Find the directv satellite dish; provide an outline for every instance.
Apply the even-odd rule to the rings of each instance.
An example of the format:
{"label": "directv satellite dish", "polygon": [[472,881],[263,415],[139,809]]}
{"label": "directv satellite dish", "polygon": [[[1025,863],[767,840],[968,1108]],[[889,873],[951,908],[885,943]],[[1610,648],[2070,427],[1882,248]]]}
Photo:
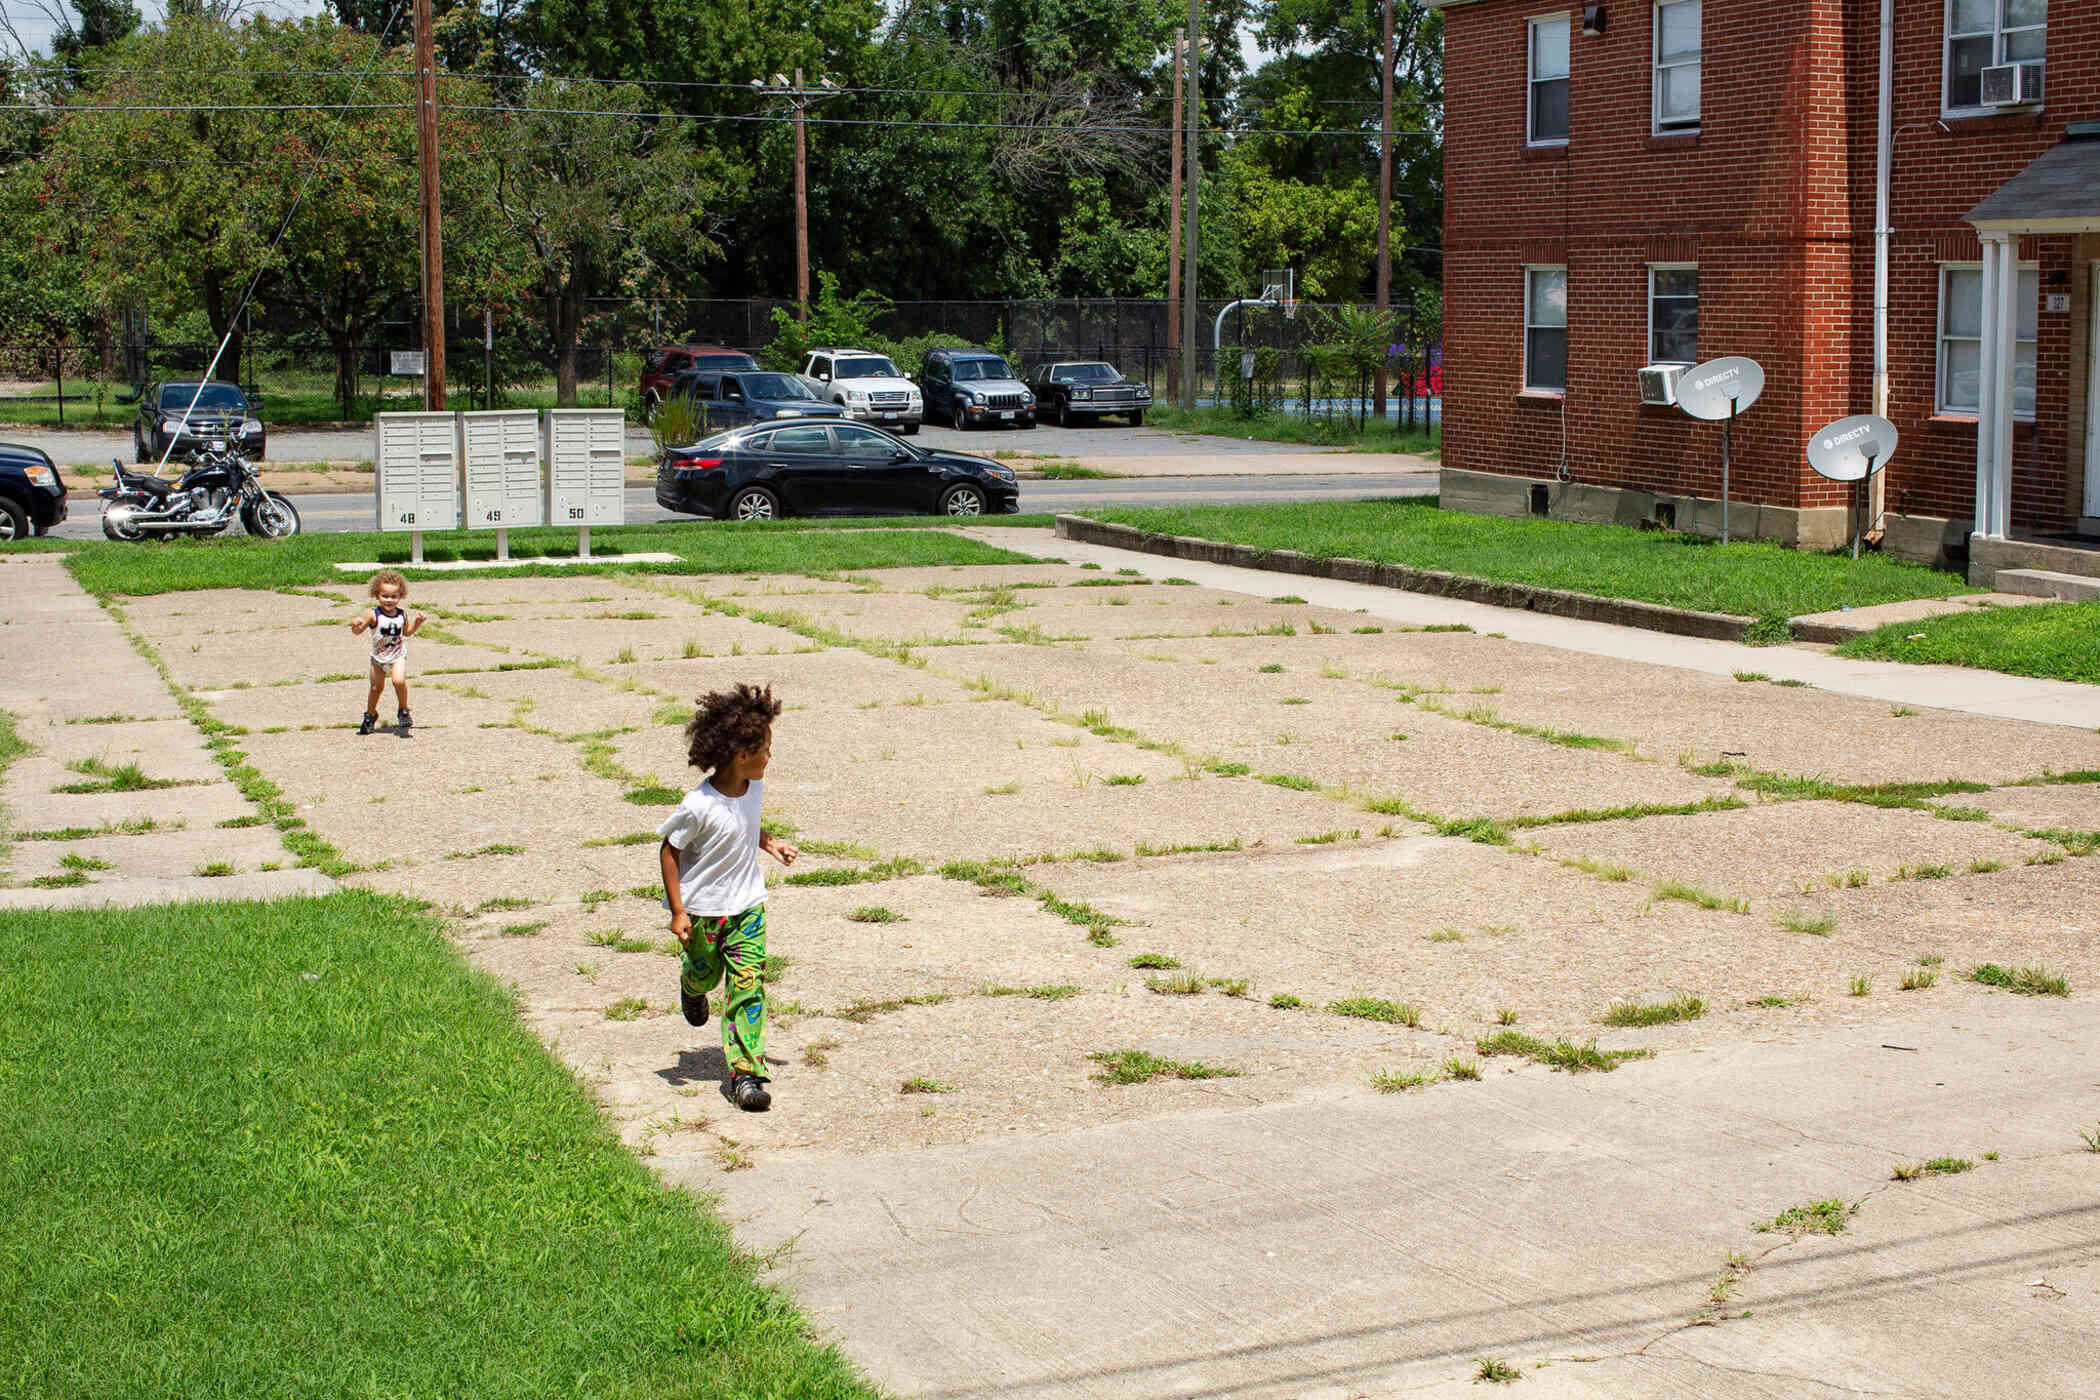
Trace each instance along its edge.
{"label": "directv satellite dish", "polygon": [[1874,415],[1855,415],[1838,420],[1818,432],[1807,444],[1806,452],[1809,463],[1822,477],[1851,484],[1853,490],[1852,513],[1855,525],[1851,556],[1857,561],[1866,524],[1863,487],[1874,472],[1885,468],[1898,443],[1898,431],[1888,419]]}
{"label": "directv satellite dish", "polygon": [[1898,440],[1897,428],[1888,420],[1877,415],[1855,415],[1838,420],[1818,432],[1807,444],[1806,453],[1810,465],[1821,475],[1834,481],[1853,482],[1864,480],[1885,466],[1895,450]]}
{"label": "directv satellite dish", "polygon": [[1677,386],[1677,404],[1691,416],[1706,420],[1723,420],[1751,406],[1763,392],[1765,377],[1761,366],[1747,357],[1731,356],[1715,359],[1696,366],[1682,374]]}
{"label": "directv satellite dish", "polygon": [[1737,413],[1753,405],[1764,389],[1765,375],[1759,363],[1746,357],[1732,356],[1713,359],[1684,372],[1676,385],[1676,402],[1690,417],[1724,422],[1721,505],[1722,511],[1720,539],[1724,545],[1729,539],[1729,508],[1732,447],[1732,424]]}

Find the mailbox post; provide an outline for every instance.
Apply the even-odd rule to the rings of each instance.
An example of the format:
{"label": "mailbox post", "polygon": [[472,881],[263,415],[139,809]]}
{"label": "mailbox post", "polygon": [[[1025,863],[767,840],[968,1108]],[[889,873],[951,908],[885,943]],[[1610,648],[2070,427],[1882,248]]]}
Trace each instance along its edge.
{"label": "mailbox post", "polygon": [[426,530],[451,530],[460,524],[459,464],[460,458],[459,432],[455,414],[442,412],[401,412],[375,414],[376,439],[375,484],[378,529],[384,532],[411,532],[411,563],[423,563],[422,533]]}
{"label": "mailbox post", "polygon": [[509,561],[508,535],[511,526],[537,525],[545,516],[539,418],[537,410],[467,412],[460,415],[462,449],[465,471],[466,524],[469,529],[495,529],[498,561]]}
{"label": "mailbox post", "polygon": [[625,413],[620,410],[554,410],[547,412],[545,441],[547,524],[579,527],[579,558],[590,558],[590,527],[597,524],[612,525],[624,523],[625,463]]}

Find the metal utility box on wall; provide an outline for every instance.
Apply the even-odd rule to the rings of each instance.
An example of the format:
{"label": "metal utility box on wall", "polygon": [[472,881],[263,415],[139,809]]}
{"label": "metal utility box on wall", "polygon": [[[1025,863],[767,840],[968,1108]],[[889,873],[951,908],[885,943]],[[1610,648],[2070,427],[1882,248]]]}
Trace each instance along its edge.
{"label": "metal utility box on wall", "polygon": [[460,524],[459,473],[459,431],[455,415],[448,412],[399,412],[375,414],[376,443],[375,478],[378,530],[424,532],[454,529]]}
{"label": "metal utility box on wall", "polygon": [[471,529],[508,529],[539,525],[545,517],[539,415],[536,410],[467,412],[460,415],[462,451],[465,468],[466,526]]}
{"label": "metal utility box on wall", "polygon": [[619,410],[549,410],[546,416],[545,456],[547,512],[546,523],[555,526],[617,525],[624,522],[624,458],[625,414]]}

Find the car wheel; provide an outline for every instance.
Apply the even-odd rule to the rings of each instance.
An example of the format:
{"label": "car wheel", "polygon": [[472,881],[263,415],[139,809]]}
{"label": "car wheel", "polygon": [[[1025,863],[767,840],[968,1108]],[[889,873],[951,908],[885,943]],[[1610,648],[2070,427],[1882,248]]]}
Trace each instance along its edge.
{"label": "car wheel", "polygon": [[134,430],[134,456],[135,464],[144,464],[150,460],[149,454],[137,429]]}
{"label": "car wheel", "polygon": [[739,521],[766,521],[779,519],[782,513],[779,499],[773,492],[761,487],[746,487],[735,494],[729,502],[728,518]]}
{"label": "car wheel", "polygon": [[7,545],[32,537],[27,514],[14,501],[0,496],[0,545]]}
{"label": "car wheel", "polygon": [[1069,428],[1072,422],[1068,405],[1060,401],[1057,407],[1055,417],[1056,424],[1061,428]]}
{"label": "car wheel", "polygon": [[901,431],[903,435],[910,436],[914,436],[919,433],[921,424],[917,423],[909,423],[902,426]]}
{"label": "car wheel", "polygon": [[642,404],[642,417],[645,425],[652,424],[660,406],[660,402],[654,392],[650,391],[643,395]]}
{"label": "car wheel", "polygon": [[981,489],[971,484],[960,483],[950,487],[942,493],[938,505],[938,513],[953,517],[975,517],[984,514],[986,506],[986,498]]}
{"label": "car wheel", "polygon": [[1144,420],[1144,412],[1140,410],[1132,413],[1130,419],[1132,427],[1142,427]]}

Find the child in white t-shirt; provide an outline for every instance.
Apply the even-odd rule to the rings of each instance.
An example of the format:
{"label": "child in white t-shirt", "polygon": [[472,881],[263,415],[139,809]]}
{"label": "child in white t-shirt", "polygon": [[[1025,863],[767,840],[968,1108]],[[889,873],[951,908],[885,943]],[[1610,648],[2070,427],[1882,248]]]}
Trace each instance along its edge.
{"label": "child in white t-shirt", "polygon": [[726,996],[721,1029],[724,1056],[731,1076],[726,1093],[742,1109],[761,1112],[770,1106],[764,1055],[765,886],[756,855],[763,850],[788,866],[799,856],[798,848],[763,831],[761,822],[762,780],[770,755],[771,725],[783,708],[769,689],[740,684],[702,697],[686,731],[691,765],[710,772],[659,828],[661,870],[672,931],[682,945],[680,1003],[689,1024],[703,1026],[709,1017],[708,991],[721,980]]}
{"label": "child in white t-shirt", "polygon": [[377,605],[361,612],[350,624],[354,636],[372,631],[368,701],[358,734],[370,735],[378,721],[378,703],[389,678],[392,682],[398,701],[398,731],[405,736],[411,726],[405,668],[406,640],[416,634],[426,620],[422,612],[410,616],[403,607],[409,586],[402,573],[386,568],[376,573],[369,582],[369,593]]}

